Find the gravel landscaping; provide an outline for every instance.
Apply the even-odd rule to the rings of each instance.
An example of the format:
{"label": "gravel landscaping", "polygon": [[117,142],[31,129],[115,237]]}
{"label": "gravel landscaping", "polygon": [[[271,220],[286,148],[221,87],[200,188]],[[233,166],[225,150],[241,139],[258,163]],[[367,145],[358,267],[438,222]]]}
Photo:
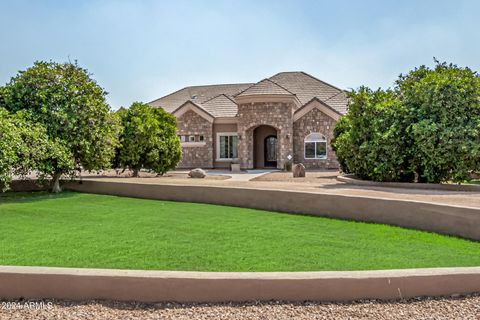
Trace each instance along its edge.
{"label": "gravel landscaping", "polygon": [[25,308],[25,301],[11,301],[8,305],[4,301],[0,310],[0,319],[128,319],[465,319],[480,319],[480,294],[464,297],[432,299],[428,298],[389,302],[373,301],[362,301],[350,303],[317,303],[313,302],[297,303],[279,302],[232,304],[180,304],[170,303],[148,304],[97,301],[81,302],[55,301],[42,301],[44,307],[37,307]]}

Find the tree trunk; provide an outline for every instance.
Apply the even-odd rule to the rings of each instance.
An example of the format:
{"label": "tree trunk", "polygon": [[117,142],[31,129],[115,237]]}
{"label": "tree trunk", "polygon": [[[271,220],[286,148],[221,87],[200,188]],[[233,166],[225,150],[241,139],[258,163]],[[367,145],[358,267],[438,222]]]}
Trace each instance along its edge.
{"label": "tree trunk", "polygon": [[139,177],[139,171],[141,170],[137,169],[133,169],[133,177]]}
{"label": "tree trunk", "polygon": [[61,187],[60,186],[60,180],[62,173],[60,172],[55,172],[52,178],[52,192],[54,193],[58,193],[62,191]]}

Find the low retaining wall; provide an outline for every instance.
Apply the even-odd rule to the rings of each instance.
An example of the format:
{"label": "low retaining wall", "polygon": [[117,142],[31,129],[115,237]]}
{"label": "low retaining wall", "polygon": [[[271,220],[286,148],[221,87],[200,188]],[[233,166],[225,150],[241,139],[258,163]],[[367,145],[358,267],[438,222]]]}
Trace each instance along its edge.
{"label": "low retaining wall", "polygon": [[402,270],[343,272],[242,273],[186,272],[82,269],[27,267],[0,267],[0,297],[6,299],[48,299],[87,300],[96,299],[149,302],[171,301],[182,302],[266,301],[271,300],[296,301],[350,301],[364,299],[398,299],[425,296],[439,296],[480,292],[480,268],[411,269]]}
{"label": "low retaining wall", "polygon": [[458,236],[480,241],[480,209],[475,208],[411,201],[354,196],[279,190],[256,189],[210,186],[174,185],[167,185],[128,183],[92,180],[84,180],[80,182],[69,182],[65,184],[65,188],[73,191],[163,200],[216,204],[259,209],[283,212],[316,215],[335,218],[380,223]]}
{"label": "low retaining wall", "polygon": [[469,185],[461,184],[463,185],[453,184],[444,184],[422,183],[391,182],[380,182],[365,180],[358,179],[353,175],[349,174],[347,175],[340,175],[335,178],[339,181],[355,185],[376,187],[399,188],[409,189],[432,190],[443,190],[447,191],[470,192],[476,192],[480,193],[480,186],[474,185]]}

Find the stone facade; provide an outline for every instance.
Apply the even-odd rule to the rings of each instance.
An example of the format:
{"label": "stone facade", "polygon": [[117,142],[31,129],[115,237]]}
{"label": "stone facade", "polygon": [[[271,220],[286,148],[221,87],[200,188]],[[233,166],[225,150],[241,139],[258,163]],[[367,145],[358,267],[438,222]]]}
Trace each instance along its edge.
{"label": "stone facade", "polygon": [[277,168],[283,168],[288,155],[293,155],[293,118],[294,102],[256,102],[252,103],[238,104],[238,131],[239,139],[238,152],[240,163],[242,169],[249,169],[254,168],[254,131],[258,126],[267,125],[276,129],[277,133]]}
{"label": "stone facade", "polygon": [[[307,169],[319,169],[338,168],[339,166],[335,153],[331,146],[331,140],[333,137],[333,132],[335,127],[336,121],[316,108],[315,108],[294,122],[293,127],[293,137],[294,163],[303,163]],[[304,140],[306,136],[314,132],[322,133],[327,139],[327,159],[304,159]]]}
{"label": "stone facade", "polygon": [[179,168],[212,168],[214,156],[213,149],[214,138],[213,136],[212,123],[193,111],[189,110],[177,118],[177,134],[188,136],[192,135],[197,136],[203,135],[204,139],[204,142],[187,143],[182,143],[182,152],[183,154],[181,162],[176,166]]}

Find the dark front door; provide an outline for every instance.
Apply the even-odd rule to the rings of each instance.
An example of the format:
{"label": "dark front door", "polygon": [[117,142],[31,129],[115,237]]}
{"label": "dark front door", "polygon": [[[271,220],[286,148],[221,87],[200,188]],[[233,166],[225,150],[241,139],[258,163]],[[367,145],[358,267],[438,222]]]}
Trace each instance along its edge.
{"label": "dark front door", "polygon": [[275,136],[269,136],[265,138],[264,143],[264,166],[267,167],[276,167],[277,165],[277,137]]}

